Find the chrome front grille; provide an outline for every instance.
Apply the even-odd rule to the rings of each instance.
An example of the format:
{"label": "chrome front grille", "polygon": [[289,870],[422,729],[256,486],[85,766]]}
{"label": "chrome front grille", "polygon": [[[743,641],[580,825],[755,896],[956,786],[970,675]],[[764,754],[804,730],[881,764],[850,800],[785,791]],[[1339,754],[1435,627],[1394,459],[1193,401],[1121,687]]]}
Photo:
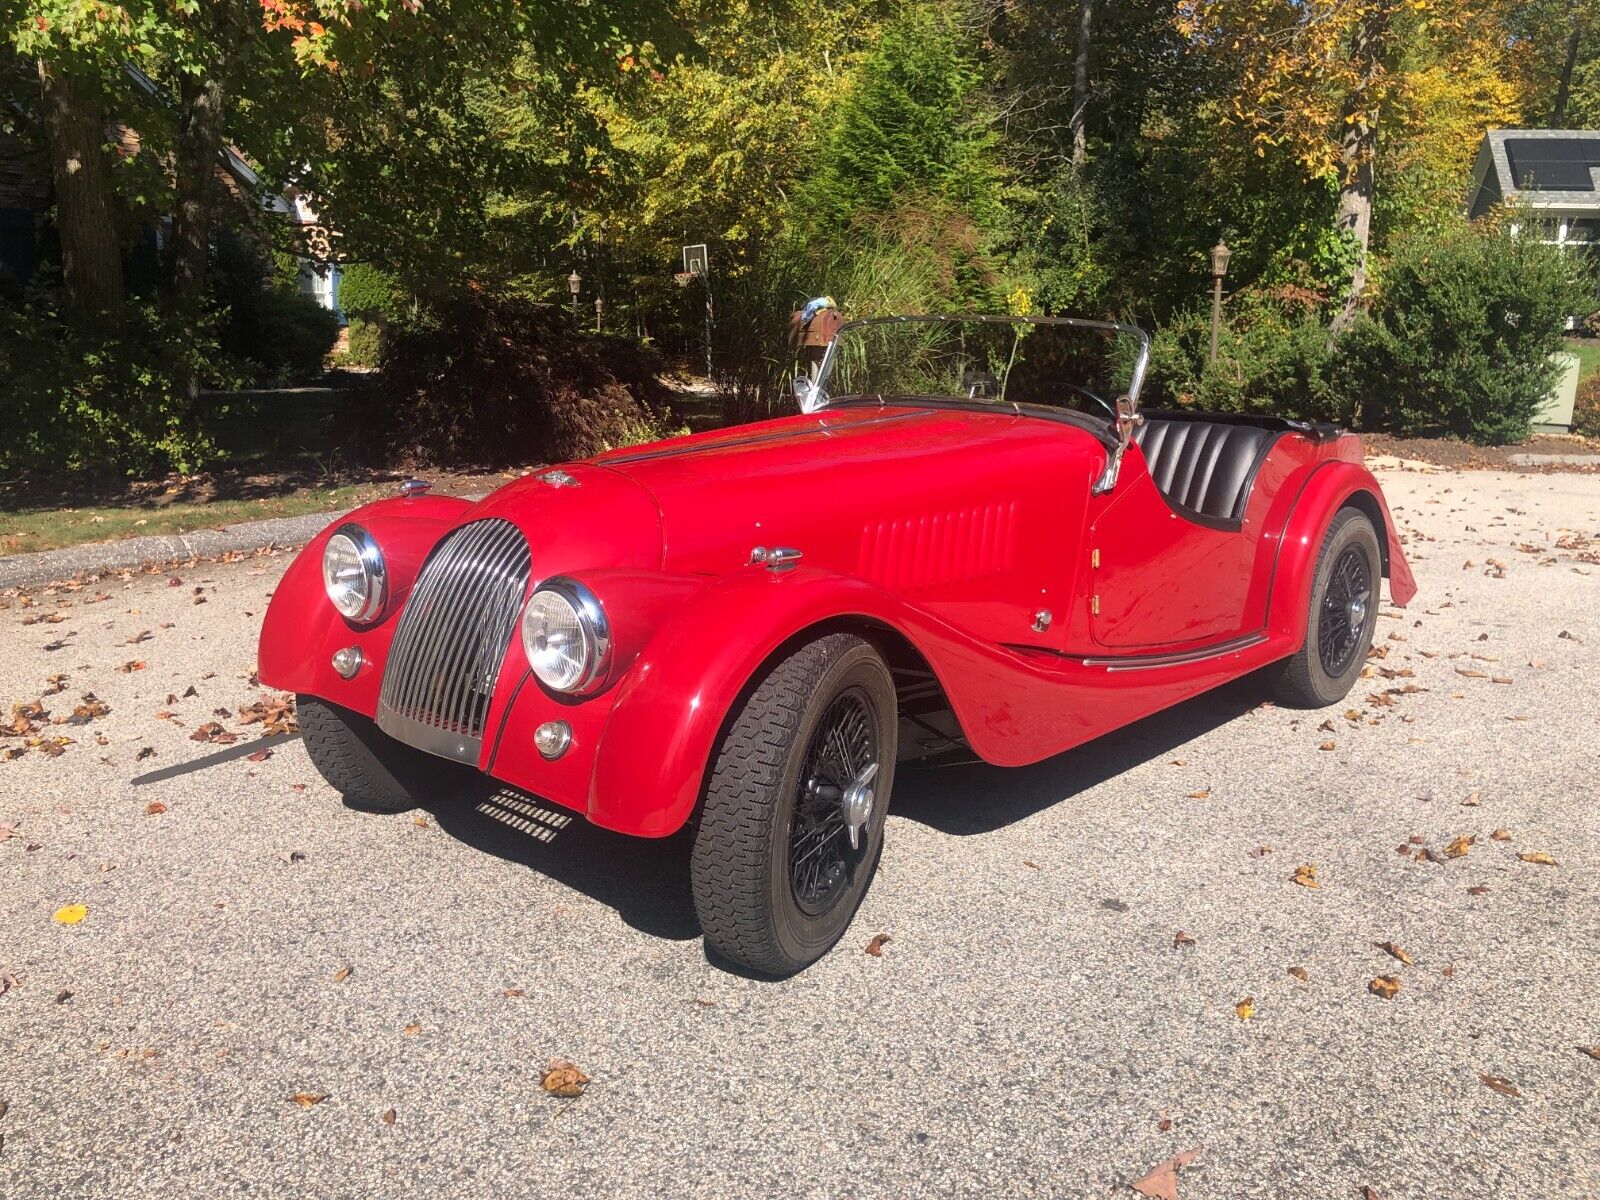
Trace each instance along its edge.
{"label": "chrome front grille", "polygon": [[530,575],[531,561],[527,540],[514,524],[497,518],[468,523],[447,535],[424,564],[402,614],[385,667],[376,722],[390,736],[431,753],[475,764],[483,741],[485,721],[504,656],[518,618]]}

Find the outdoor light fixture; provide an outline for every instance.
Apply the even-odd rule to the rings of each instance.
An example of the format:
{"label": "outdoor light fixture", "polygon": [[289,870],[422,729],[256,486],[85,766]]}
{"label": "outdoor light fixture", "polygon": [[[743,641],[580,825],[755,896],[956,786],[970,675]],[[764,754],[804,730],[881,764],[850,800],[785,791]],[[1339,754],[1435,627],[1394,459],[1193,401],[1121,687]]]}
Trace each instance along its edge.
{"label": "outdoor light fixture", "polygon": [[581,277],[575,267],[567,279],[572,305],[573,322],[575,327],[579,324],[578,311],[578,299],[582,282]]}
{"label": "outdoor light fixture", "polygon": [[1212,273],[1218,280],[1225,276],[1232,251],[1221,239],[1210,251],[1210,258]]}
{"label": "outdoor light fixture", "polygon": [[602,332],[604,300],[598,296],[594,299],[595,321],[595,331],[597,334]]}
{"label": "outdoor light fixture", "polygon": [[1213,300],[1209,363],[1216,359],[1218,351],[1221,310],[1222,280],[1225,276],[1232,251],[1219,236],[1219,241],[1211,250],[1209,255],[1213,279]]}

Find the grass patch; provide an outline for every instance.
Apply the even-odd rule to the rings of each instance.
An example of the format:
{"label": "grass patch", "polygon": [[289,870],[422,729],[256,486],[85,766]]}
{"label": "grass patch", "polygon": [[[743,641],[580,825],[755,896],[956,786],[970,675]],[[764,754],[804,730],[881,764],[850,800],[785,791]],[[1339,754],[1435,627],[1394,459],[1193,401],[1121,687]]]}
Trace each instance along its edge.
{"label": "grass patch", "polygon": [[139,536],[184,533],[241,522],[327,511],[331,515],[394,491],[393,484],[366,484],[300,490],[276,496],[196,502],[150,500],[145,503],[0,512],[0,554],[8,555]]}
{"label": "grass patch", "polygon": [[1600,369],[1600,340],[1590,339],[1568,339],[1564,347],[1566,351],[1577,356],[1580,362],[1579,383]]}

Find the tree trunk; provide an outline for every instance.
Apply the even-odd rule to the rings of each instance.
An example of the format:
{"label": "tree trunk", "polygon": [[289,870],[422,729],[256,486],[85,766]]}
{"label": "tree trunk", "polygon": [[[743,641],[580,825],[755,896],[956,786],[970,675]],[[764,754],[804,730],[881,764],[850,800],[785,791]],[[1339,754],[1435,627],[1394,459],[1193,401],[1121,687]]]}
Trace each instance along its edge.
{"label": "tree trunk", "polygon": [[1558,87],[1549,124],[1553,128],[1560,128],[1564,125],[1572,78],[1580,46],[1581,30],[1579,25],[1575,23],[1567,42],[1566,52],[1558,83]]}
{"label": "tree trunk", "polygon": [[1382,58],[1390,11],[1387,5],[1375,9],[1358,27],[1351,50],[1359,78],[1343,107],[1340,158],[1341,184],[1336,211],[1336,228],[1351,235],[1355,256],[1345,296],[1331,326],[1335,334],[1348,326],[1357,314],[1366,281],[1373,204],[1374,164],[1378,142],[1378,113],[1370,91],[1382,69]]}
{"label": "tree trunk", "polygon": [[114,213],[110,172],[103,147],[107,137],[102,112],[92,93],[63,67],[38,61],[44,124],[55,190],[56,224],[60,241],[67,310],[74,320],[82,320],[121,303],[124,295],[124,281]]}
{"label": "tree trunk", "polygon": [[168,291],[175,311],[192,314],[203,298],[208,257],[212,209],[218,184],[215,177],[223,144],[223,90],[215,73],[198,78],[185,78],[180,95],[180,130],[176,156],[176,199],[168,267]]}
{"label": "tree trunk", "polygon": [[1088,98],[1088,66],[1091,38],[1092,0],[1079,0],[1076,51],[1074,65],[1073,109],[1071,117],[1072,155],[1071,161],[1074,168],[1082,168],[1086,155],[1086,138],[1085,123]]}

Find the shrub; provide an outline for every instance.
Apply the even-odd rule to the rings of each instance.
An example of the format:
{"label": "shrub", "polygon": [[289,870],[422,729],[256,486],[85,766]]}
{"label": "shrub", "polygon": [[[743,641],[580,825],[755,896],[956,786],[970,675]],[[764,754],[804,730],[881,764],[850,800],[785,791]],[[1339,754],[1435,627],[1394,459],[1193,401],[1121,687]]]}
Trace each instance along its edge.
{"label": "shrub", "polygon": [[403,299],[393,278],[379,268],[366,263],[352,263],[343,267],[340,280],[338,299],[340,309],[350,318],[361,317],[381,322],[399,315]]}
{"label": "shrub", "polygon": [[121,312],[103,317],[91,329],[62,326],[49,311],[0,307],[0,410],[7,414],[6,436],[0,439],[0,472],[112,471],[131,475],[194,470],[216,456],[216,450],[187,391],[186,379],[215,370],[222,357],[209,327],[197,337],[181,337],[161,311],[150,305],[130,304]]}
{"label": "shrub", "polygon": [[1600,373],[1592,373],[1580,383],[1575,400],[1571,430],[1575,433],[1592,438],[1600,438]]}
{"label": "shrub", "polygon": [[375,368],[380,363],[382,347],[382,331],[376,323],[361,317],[351,317],[348,324],[345,348],[337,359],[342,365]]}
{"label": "shrub", "polygon": [[443,303],[416,318],[390,326],[383,353],[382,397],[377,413],[390,432],[391,449],[421,462],[462,461],[488,465],[581,458],[609,448],[662,437],[665,392],[654,378],[660,364],[651,353],[621,339],[573,333],[563,312],[523,298],[472,293]]}
{"label": "shrub", "polygon": [[1297,313],[1269,300],[1242,296],[1219,332],[1217,360],[1209,362],[1210,308],[1185,311],[1159,330],[1153,339],[1146,396],[1149,404],[1195,408],[1206,411],[1273,415],[1299,419],[1340,420],[1344,416],[1328,379],[1332,359],[1328,332],[1312,313]]}
{"label": "shrub", "polygon": [[1406,244],[1385,267],[1381,290],[1372,308],[1345,333],[1338,346],[1337,387],[1360,426],[1405,435],[1451,435],[1482,444],[1516,441],[1528,436],[1531,418],[1553,386],[1556,368],[1550,356],[1561,348],[1565,319],[1584,308],[1589,292],[1581,281],[1582,262],[1533,239],[1514,237],[1506,223],[1465,224]]}
{"label": "shrub", "polygon": [[239,362],[255,384],[271,386],[305,382],[320,375],[340,329],[338,318],[308,294],[280,286],[249,288],[232,298],[219,334],[223,351]]}

